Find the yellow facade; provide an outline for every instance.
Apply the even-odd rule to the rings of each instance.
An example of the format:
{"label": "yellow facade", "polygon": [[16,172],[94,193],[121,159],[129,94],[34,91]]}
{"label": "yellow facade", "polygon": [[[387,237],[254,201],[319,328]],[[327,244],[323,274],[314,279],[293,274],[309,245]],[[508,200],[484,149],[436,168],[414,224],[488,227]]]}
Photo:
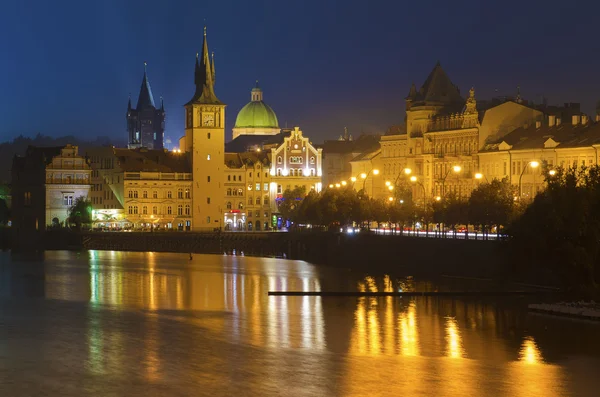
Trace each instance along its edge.
{"label": "yellow facade", "polygon": [[221,220],[223,212],[223,204],[224,146],[225,105],[209,105],[192,103],[186,106],[186,122],[185,137],[186,151],[192,155],[193,194],[194,198],[193,221],[195,231],[210,231],[216,228],[222,228]]}

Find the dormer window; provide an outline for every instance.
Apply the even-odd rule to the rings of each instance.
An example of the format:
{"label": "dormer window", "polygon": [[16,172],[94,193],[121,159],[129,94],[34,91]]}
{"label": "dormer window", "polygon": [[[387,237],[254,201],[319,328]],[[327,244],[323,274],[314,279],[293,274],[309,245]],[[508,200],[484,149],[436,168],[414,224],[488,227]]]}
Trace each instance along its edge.
{"label": "dormer window", "polygon": [[314,156],[310,158],[310,164],[314,164],[315,163],[315,159]]}
{"label": "dormer window", "polygon": [[283,161],[281,156],[278,156],[277,158],[277,162],[278,164],[282,164]]}

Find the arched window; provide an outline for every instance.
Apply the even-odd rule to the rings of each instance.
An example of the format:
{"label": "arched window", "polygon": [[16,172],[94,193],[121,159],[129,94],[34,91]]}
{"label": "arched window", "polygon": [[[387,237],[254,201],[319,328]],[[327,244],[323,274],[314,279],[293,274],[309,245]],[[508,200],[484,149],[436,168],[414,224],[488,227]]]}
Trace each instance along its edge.
{"label": "arched window", "polygon": [[185,197],[186,199],[190,199],[191,198],[191,194],[189,189],[186,189],[185,192]]}
{"label": "arched window", "polygon": [[315,162],[315,157],[314,156],[310,158],[310,164],[314,164]]}
{"label": "arched window", "polygon": [[282,171],[281,168],[277,168],[276,174],[278,175],[276,176],[280,176],[282,175]]}
{"label": "arched window", "polygon": [[227,196],[231,196],[232,194],[232,190],[233,189],[229,188],[227,190]]}
{"label": "arched window", "polygon": [[158,197],[158,193],[155,189],[152,194],[153,195],[153,199],[157,199]]}
{"label": "arched window", "polygon": [[176,198],[180,199],[183,199],[183,189],[178,189],[178,197]]}
{"label": "arched window", "polygon": [[148,198],[148,193],[145,189],[143,192],[143,198],[146,199]]}
{"label": "arched window", "polygon": [[278,164],[282,164],[283,161],[281,156],[278,156],[277,158],[277,162]]}
{"label": "arched window", "polygon": [[167,215],[172,215],[172,206],[167,206]]}
{"label": "arched window", "polygon": [[256,205],[260,205],[261,201],[260,197],[256,197],[255,205],[256,203]]}
{"label": "arched window", "polygon": [[133,210],[132,206],[129,206],[128,208],[128,212],[129,214],[133,214]]}
{"label": "arched window", "polygon": [[167,198],[170,199],[172,198],[172,191],[168,190],[170,191],[167,191]]}
{"label": "arched window", "polygon": [[233,193],[232,191],[233,195],[233,196],[237,196],[237,189],[233,189]]}
{"label": "arched window", "polygon": [[310,169],[310,174],[311,176],[315,176],[315,169],[313,168]]}
{"label": "arched window", "polygon": [[189,204],[185,206],[185,215],[190,215],[190,206]]}
{"label": "arched window", "polygon": [[183,216],[183,207],[180,203],[180,205],[178,205],[178,211],[177,215],[181,216],[182,214]]}
{"label": "arched window", "polygon": [[238,209],[241,210],[245,207],[244,206],[243,202],[240,201],[238,204]]}
{"label": "arched window", "polygon": [[230,210],[231,208],[232,210],[232,204],[231,202],[227,202],[226,204],[226,208]]}
{"label": "arched window", "polygon": [[248,199],[248,205],[252,205],[253,203],[253,199],[254,198],[250,197]]}
{"label": "arched window", "polygon": [[263,199],[263,203],[264,205],[268,205],[269,203],[269,196],[267,195],[265,195]]}
{"label": "arched window", "polygon": [[158,210],[157,206],[153,206],[152,209],[152,214],[156,215],[158,214]]}
{"label": "arched window", "polygon": [[142,209],[142,213],[143,215],[147,215],[147,206],[143,206]]}

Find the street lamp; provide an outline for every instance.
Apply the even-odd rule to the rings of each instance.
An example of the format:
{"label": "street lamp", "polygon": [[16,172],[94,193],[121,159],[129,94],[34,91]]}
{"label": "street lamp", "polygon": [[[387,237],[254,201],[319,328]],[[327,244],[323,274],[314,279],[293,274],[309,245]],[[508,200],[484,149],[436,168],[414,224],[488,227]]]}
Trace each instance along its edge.
{"label": "street lamp", "polygon": [[354,182],[352,183],[356,182],[357,178],[353,176],[353,177],[350,178],[351,182]]}
{"label": "street lamp", "polygon": [[415,176],[411,176],[410,181],[414,183],[417,183],[423,190],[423,205],[425,208],[425,201],[426,191],[424,185],[420,182],[418,182],[418,178]]}
{"label": "street lamp", "polygon": [[390,196],[389,198],[388,196],[388,201],[392,202],[393,200],[394,202],[394,198]]}
{"label": "street lamp", "polygon": [[335,185],[331,184],[330,183],[329,188],[333,188],[334,186]]}
{"label": "street lamp", "polygon": [[478,180],[485,179],[485,181],[489,183],[489,182],[486,176],[481,173],[477,172],[479,173],[475,173],[474,177]]}
{"label": "street lamp", "polygon": [[404,172],[406,175],[410,175],[412,172],[413,171],[409,168],[405,168],[404,171]]}
{"label": "street lamp", "polygon": [[342,181],[341,184],[342,186],[346,186],[347,184],[347,182],[346,181]]}
{"label": "street lamp", "polygon": [[555,176],[556,174],[556,170],[553,169],[548,172],[550,176]]}
{"label": "street lamp", "polygon": [[389,187],[391,184],[391,182],[390,181],[386,181],[385,184],[385,185]]}
{"label": "street lamp", "polygon": [[[365,193],[366,185],[366,181],[368,177],[372,172],[374,176],[379,174],[379,170],[377,169],[372,169],[367,173],[361,173],[360,176],[363,180],[363,193]],[[372,192],[370,193],[373,193],[373,183],[372,186]]]}
{"label": "street lamp", "polygon": [[456,173],[458,179],[458,174],[460,173],[462,169],[461,166],[457,165],[454,166],[446,172],[445,176],[442,179],[442,188],[441,195],[444,196],[445,194],[445,181],[448,176],[452,171]]}
{"label": "street lamp", "polygon": [[340,183],[336,183],[335,186],[337,188],[339,188],[341,186]]}
{"label": "street lamp", "polygon": [[390,186],[392,185],[388,186],[388,190],[393,191],[394,190],[394,186]]}
{"label": "street lamp", "polygon": [[529,162],[524,166],[519,178],[519,200],[521,199],[522,195],[522,177],[524,173],[528,166],[531,166],[532,169],[534,169],[538,167],[540,163],[534,160]]}

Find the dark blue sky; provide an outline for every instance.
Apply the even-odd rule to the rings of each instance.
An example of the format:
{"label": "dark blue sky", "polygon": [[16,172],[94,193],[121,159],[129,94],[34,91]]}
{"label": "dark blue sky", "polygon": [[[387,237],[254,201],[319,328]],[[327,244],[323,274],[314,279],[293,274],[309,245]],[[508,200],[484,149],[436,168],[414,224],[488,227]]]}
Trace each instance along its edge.
{"label": "dark blue sky", "polygon": [[260,80],[266,102],[275,109],[282,127],[298,125],[316,142],[337,137],[347,125],[351,133],[380,132],[403,119],[404,99],[413,80],[419,87],[438,60],[464,95],[473,84],[478,99],[491,98],[496,88],[500,94],[514,94],[518,84],[524,97],[538,102],[543,94],[551,104],[580,101],[585,111],[591,114],[600,95],[598,33],[599,2],[497,1],[336,1],[199,1],[45,1],[3,1],[0,17],[0,142],[20,134],[32,135],[38,132],[53,136],[71,134],[92,139],[100,134],[125,140],[125,111],[129,92],[135,104],[141,83],[144,61],[148,61],[148,72],[155,99],[164,95],[167,114],[167,135],[175,139],[183,134],[183,107],[193,93],[193,65],[196,52],[201,48],[203,26],[206,20],[210,50],[215,52],[217,80],[216,93],[227,105],[227,136],[229,140],[236,113],[250,98],[250,90],[256,78]]}

